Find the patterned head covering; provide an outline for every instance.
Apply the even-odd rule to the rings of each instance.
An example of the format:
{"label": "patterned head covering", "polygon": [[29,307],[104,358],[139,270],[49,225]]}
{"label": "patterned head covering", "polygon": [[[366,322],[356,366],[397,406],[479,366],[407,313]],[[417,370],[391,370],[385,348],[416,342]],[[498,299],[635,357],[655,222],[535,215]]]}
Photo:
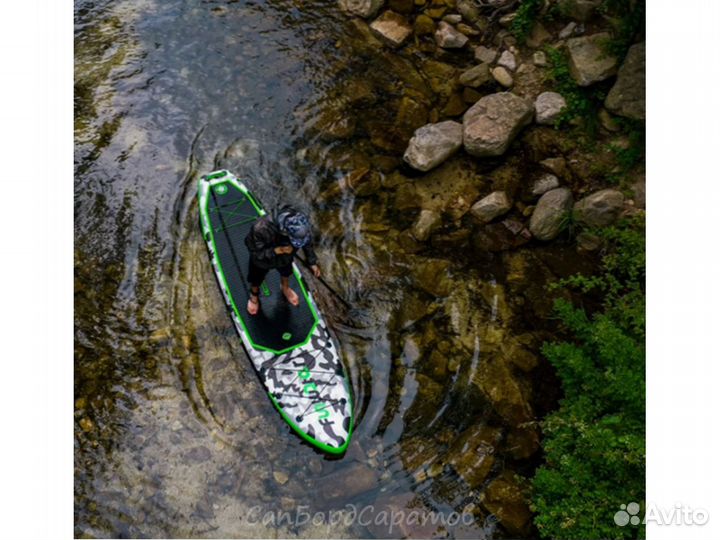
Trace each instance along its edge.
{"label": "patterned head covering", "polygon": [[297,249],[304,247],[310,241],[311,235],[311,229],[308,217],[305,214],[290,207],[284,207],[278,215],[277,219],[277,223],[281,232],[289,237],[291,244]]}

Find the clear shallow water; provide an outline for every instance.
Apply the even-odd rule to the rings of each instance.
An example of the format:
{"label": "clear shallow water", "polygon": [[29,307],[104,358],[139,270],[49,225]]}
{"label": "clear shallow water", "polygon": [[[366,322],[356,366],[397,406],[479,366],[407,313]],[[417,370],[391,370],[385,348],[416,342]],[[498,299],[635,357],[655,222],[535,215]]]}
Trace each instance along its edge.
{"label": "clear shallow water", "polygon": [[[474,300],[460,290],[445,305],[416,290],[407,276],[415,259],[395,252],[386,237],[395,225],[382,197],[366,199],[346,195],[330,204],[317,195],[333,181],[373,159],[396,159],[389,150],[379,154],[360,139],[346,144],[325,140],[316,129],[327,111],[334,111],[346,83],[365,77],[386,85],[388,56],[359,54],[343,42],[357,31],[329,2],[76,2],[75,307],[76,350],[75,379],[75,531],[78,536],[305,537],[353,537],[379,534],[357,523],[257,523],[253,509],[315,512],[392,500],[400,508],[420,508],[437,512],[466,511],[471,519],[444,532],[453,536],[497,535],[493,519],[477,503],[482,488],[470,489],[441,458],[464,429],[494,419],[472,384],[486,351],[482,335],[499,324],[498,299],[505,303],[491,264],[464,269],[468,282],[480,283],[487,302],[470,324],[462,318]],[[319,225],[319,253],[328,283],[354,307],[349,310],[319,283],[315,295],[337,331],[353,383],[356,405],[356,429],[350,450],[341,460],[323,456],[293,435],[264,395],[226,313],[197,228],[196,182],[200,175],[222,165],[245,179],[267,207],[290,201],[306,209]],[[436,345],[431,336],[447,328],[470,345],[465,353],[448,353],[461,368],[444,369],[432,380],[414,368]],[[503,470],[505,458],[501,453],[492,470]],[[380,106],[356,114],[383,114]],[[428,470],[417,464],[435,462]]]}

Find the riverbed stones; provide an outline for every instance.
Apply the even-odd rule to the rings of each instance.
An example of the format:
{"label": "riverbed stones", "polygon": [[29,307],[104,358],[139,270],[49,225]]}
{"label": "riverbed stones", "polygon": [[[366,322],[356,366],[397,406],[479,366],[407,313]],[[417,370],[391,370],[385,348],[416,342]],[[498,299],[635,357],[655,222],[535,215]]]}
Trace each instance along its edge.
{"label": "riverbed stones", "polygon": [[536,113],[535,118],[537,123],[543,125],[553,125],[559,118],[561,114],[566,107],[566,102],[563,96],[556,92],[542,92],[536,99],[534,104]]}
{"label": "riverbed stones", "polygon": [[491,70],[491,74],[497,83],[506,88],[512,87],[514,82],[513,78],[509,71],[505,68],[501,66],[497,66]]}
{"label": "riverbed stones", "polygon": [[588,86],[606,79],[614,75],[617,71],[617,58],[606,51],[605,46],[610,39],[610,33],[602,32],[594,35],[568,39],[567,46],[569,57],[569,72],[579,86]]}
{"label": "riverbed stones", "polygon": [[371,18],[377,13],[384,4],[384,0],[339,0],[340,8],[347,13],[365,18]]}
{"label": "riverbed stones", "polygon": [[504,153],[520,130],[532,121],[534,109],[531,103],[511,93],[495,93],[482,98],[469,109],[463,116],[463,143],[466,151],[473,156],[480,157],[498,156]]}
{"label": "riverbed stones", "polygon": [[496,59],[499,52],[495,49],[491,49],[484,46],[477,46],[474,51],[474,56],[477,61],[488,64],[492,64]]}
{"label": "riverbed stones", "polygon": [[470,212],[476,220],[481,224],[488,223],[497,217],[505,214],[513,207],[507,195],[504,191],[495,191],[478,201],[471,207]]}
{"label": "riverbed stones", "polygon": [[535,238],[546,241],[554,239],[562,231],[572,207],[573,203],[572,193],[566,188],[557,188],[544,193],[538,202],[531,217],[529,228]]}
{"label": "riverbed stones", "polygon": [[604,227],[613,224],[618,218],[623,210],[624,200],[624,195],[620,191],[612,189],[605,189],[587,196],[577,202],[574,207],[573,212],[577,221],[590,227]]}
{"label": "riverbed stones", "polygon": [[645,120],[645,42],[634,45],[630,48],[624,61],[618,72],[617,80],[606,97],[605,104],[608,110],[618,115],[632,119]]}
{"label": "riverbed stones", "polygon": [[440,47],[448,49],[458,49],[464,47],[468,41],[468,37],[461,33],[450,24],[442,20],[438,25],[435,35],[436,44]]}
{"label": "riverbed stones", "polygon": [[560,184],[558,177],[553,174],[548,173],[544,174],[534,182],[531,193],[536,196],[539,196],[553,189],[558,188]]}
{"label": "riverbed stones", "polygon": [[512,52],[507,50],[503,51],[498,60],[497,64],[511,71],[515,71],[517,67],[515,56]]}
{"label": "riverbed stones", "polygon": [[402,45],[412,32],[412,28],[406,19],[401,15],[392,11],[388,10],[370,24],[370,28],[387,43],[394,47],[398,47]]}
{"label": "riverbed stones", "polygon": [[462,145],[463,138],[462,125],[453,121],[445,121],[440,123],[424,125],[415,131],[404,154],[404,160],[415,169],[425,172],[435,167],[444,161],[459,149]]}
{"label": "riverbed stones", "polygon": [[491,79],[489,64],[482,63],[461,73],[458,80],[464,86],[474,88],[478,88],[488,83]]}

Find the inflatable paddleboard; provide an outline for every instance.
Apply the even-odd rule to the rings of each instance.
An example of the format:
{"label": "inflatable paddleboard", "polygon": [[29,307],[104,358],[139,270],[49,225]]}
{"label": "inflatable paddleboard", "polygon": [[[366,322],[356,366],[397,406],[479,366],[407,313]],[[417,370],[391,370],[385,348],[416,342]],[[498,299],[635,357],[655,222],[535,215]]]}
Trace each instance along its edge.
{"label": "inflatable paddleboard", "polygon": [[338,347],[296,265],[290,278],[290,285],[299,296],[300,304],[293,307],[280,292],[280,274],[272,269],[260,289],[261,310],[253,317],[246,310],[250,287],[247,278],[249,255],[244,239],[255,221],[265,214],[265,210],[247,187],[230,172],[222,169],[201,177],[198,192],[201,230],[208,248],[213,268],[234,324],[244,347],[270,398],[286,422],[304,439],[319,449],[334,454],[342,454],[348,446],[353,428],[353,408],[349,380],[341,361]]}

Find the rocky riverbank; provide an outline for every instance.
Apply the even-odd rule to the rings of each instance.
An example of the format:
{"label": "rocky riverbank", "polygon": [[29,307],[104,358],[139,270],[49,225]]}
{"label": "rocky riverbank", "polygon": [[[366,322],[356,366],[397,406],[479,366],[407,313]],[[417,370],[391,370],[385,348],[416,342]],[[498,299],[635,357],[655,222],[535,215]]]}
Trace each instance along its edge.
{"label": "rocky riverbank", "polygon": [[[467,495],[461,501],[483,520],[492,513],[511,536],[530,535],[533,518],[526,500],[526,479],[537,462],[540,445],[539,422],[560,396],[552,371],[539,351],[542,342],[556,334],[548,285],[579,270],[592,274],[602,245],[596,231],[644,210],[645,179],[638,133],[644,130],[644,45],[642,33],[633,34],[629,43],[620,43],[622,26],[601,0],[572,0],[536,2],[449,0],[340,0],[340,7],[352,18],[353,34],[335,43],[337,48],[352,50],[357,62],[371,67],[365,76],[346,79],[329,93],[334,107],[326,108],[314,127],[323,150],[345,165],[345,174],[320,192],[322,229],[341,231],[341,207],[351,201],[361,218],[360,230],[375,254],[386,253],[361,286],[375,286],[382,277],[408,279],[413,292],[403,295],[393,326],[398,333],[393,380],[402,382],[410,371],[417,382],[417,394],[405,414],[401,456],[419,485],[430,476],[439,484],[460,481]],[[462,408],[454,428],[463,428],[459,436],[439,425],[435,439],[416,439],[413,426],[432,423],[447,405]],[[302,156],[319,159],[320,147],[308,146]],[[406,276],[398,276],[398,267],[407,269]]]}

